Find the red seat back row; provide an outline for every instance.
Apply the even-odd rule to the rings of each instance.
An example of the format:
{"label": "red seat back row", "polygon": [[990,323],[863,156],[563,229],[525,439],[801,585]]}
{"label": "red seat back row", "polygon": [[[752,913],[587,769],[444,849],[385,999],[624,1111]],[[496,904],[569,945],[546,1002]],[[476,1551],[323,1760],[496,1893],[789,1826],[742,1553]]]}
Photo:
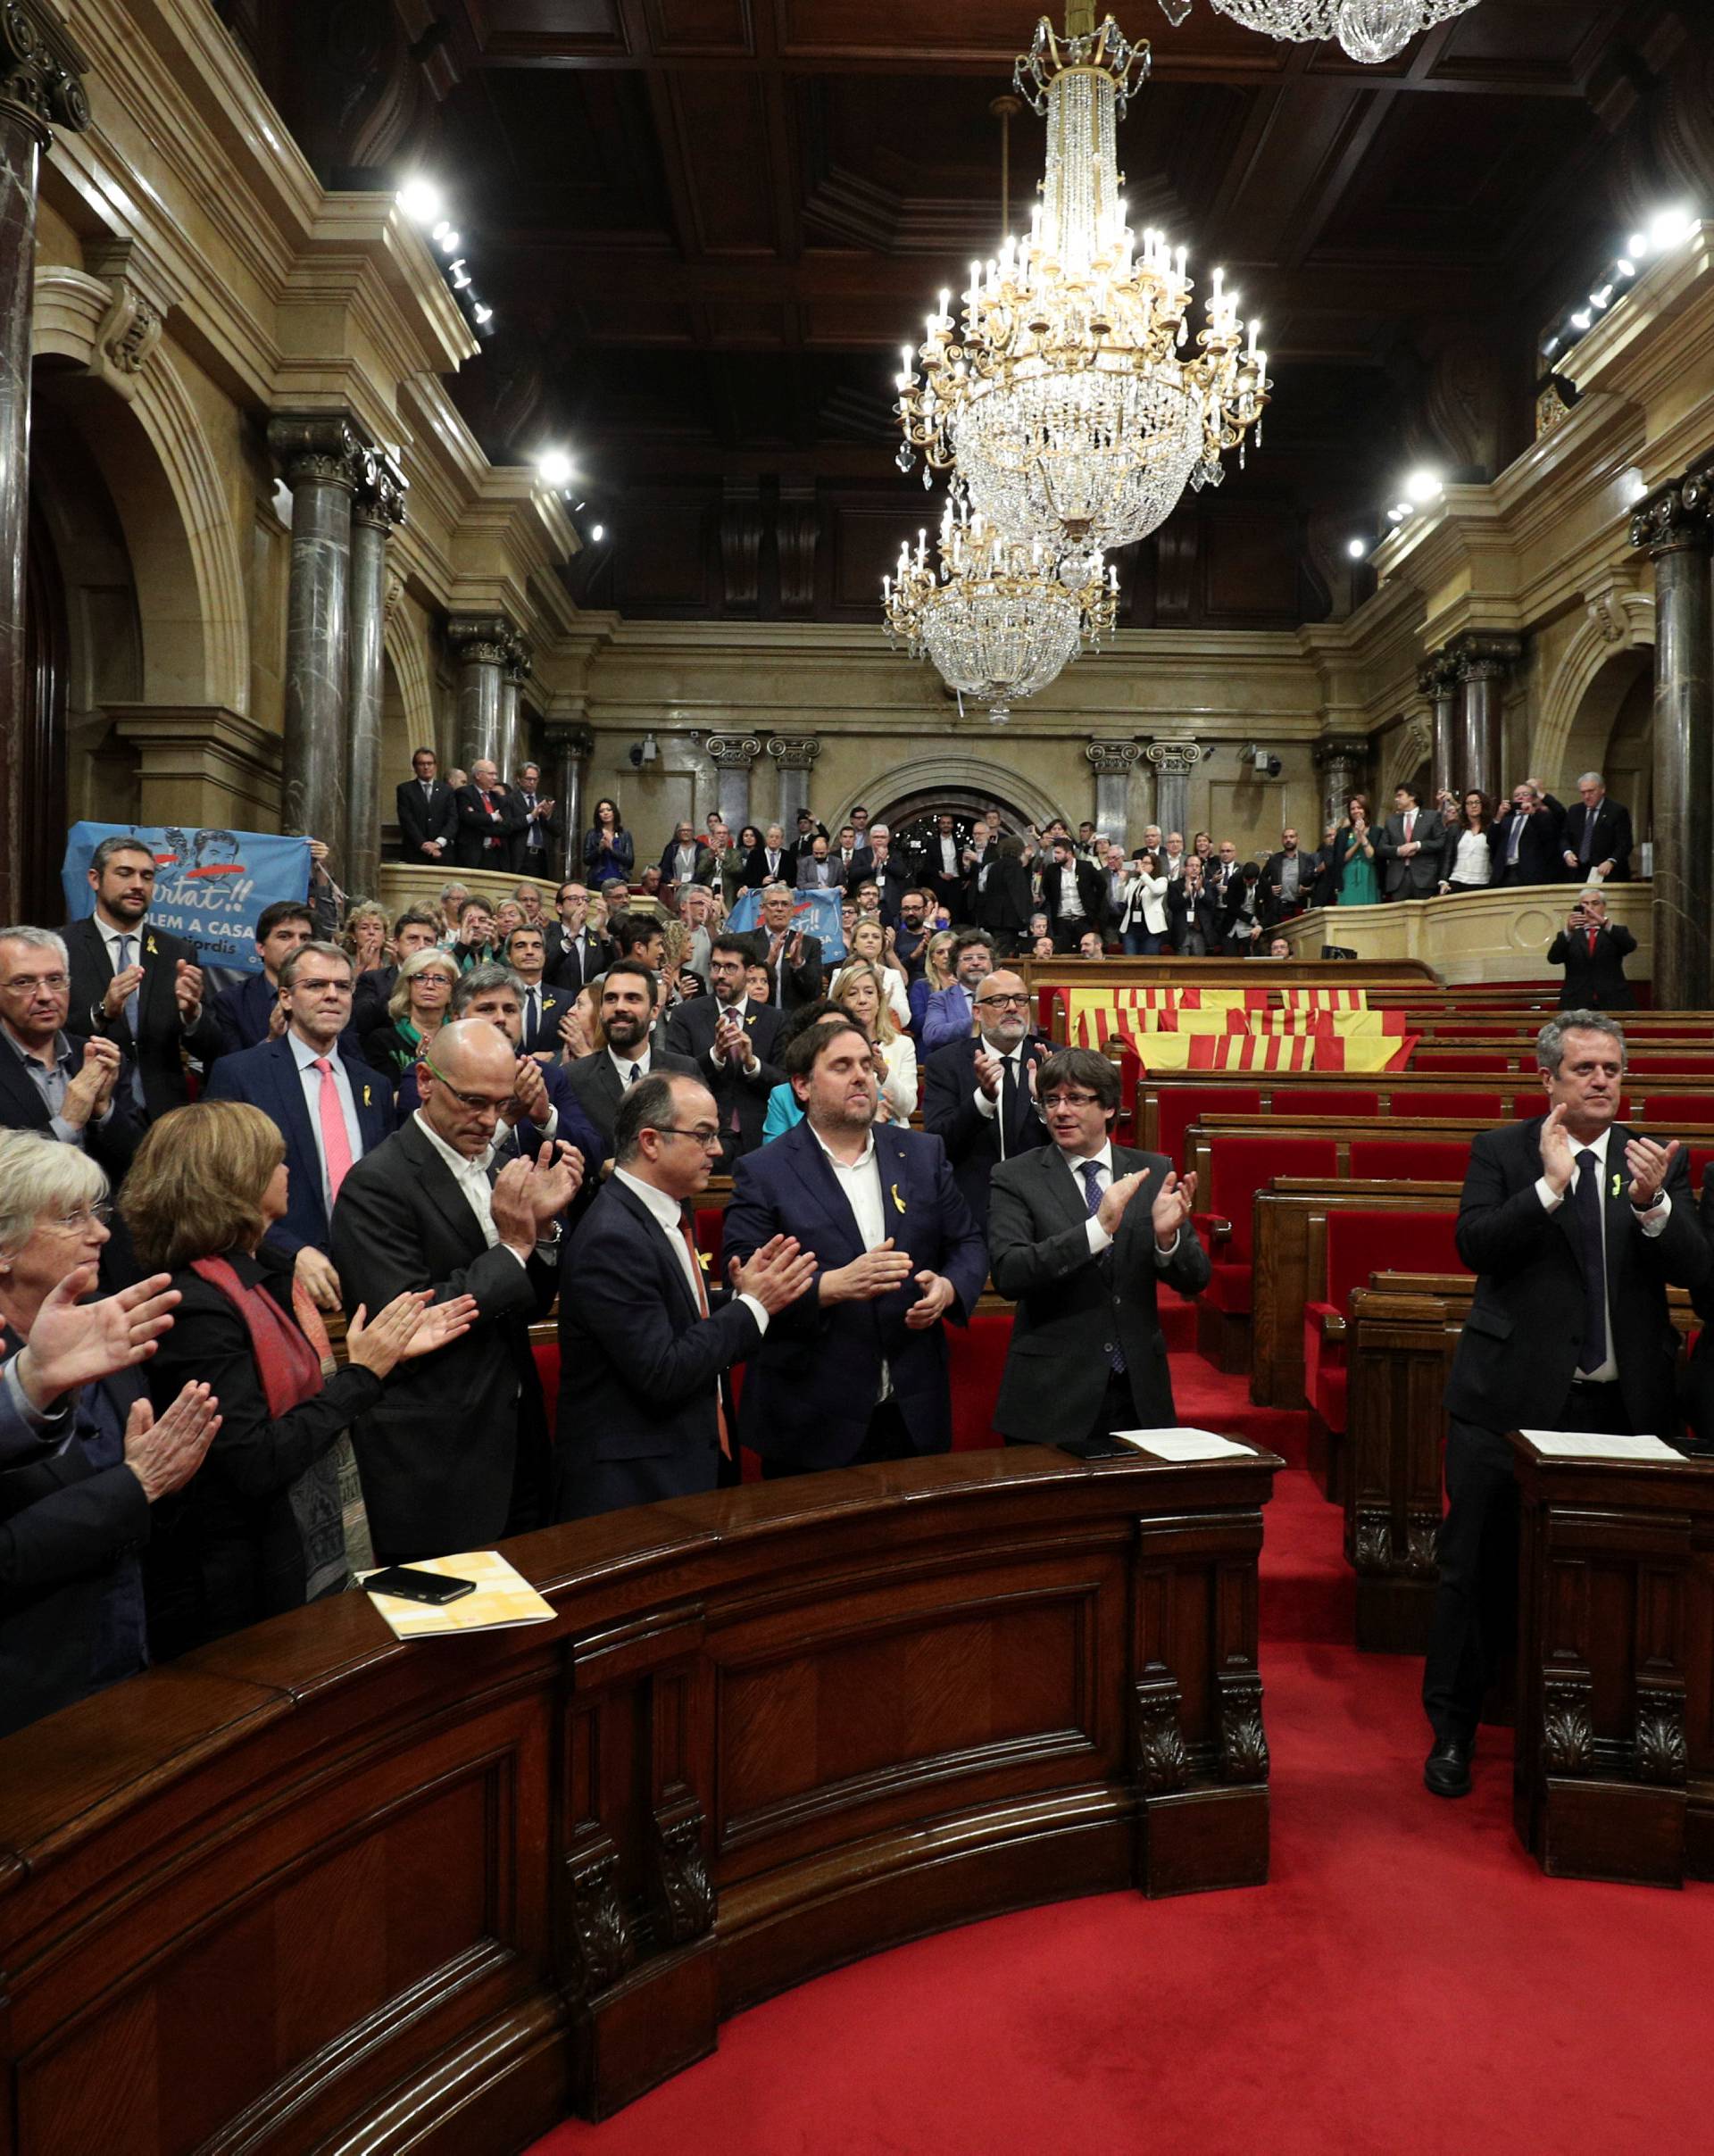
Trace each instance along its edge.
{"label": "red seat back row", "polygon": [[1457,1214],[1453,1211],[1337,1211],[1329,1210],[1326,1225],[1327,1277],[1323,1299],[1343,1313],[1352,1290],[1367,1285],[1371,1272],[1386,1269],[1424,1272],[1466,1272],[1457,1251],[1455,1238]]}

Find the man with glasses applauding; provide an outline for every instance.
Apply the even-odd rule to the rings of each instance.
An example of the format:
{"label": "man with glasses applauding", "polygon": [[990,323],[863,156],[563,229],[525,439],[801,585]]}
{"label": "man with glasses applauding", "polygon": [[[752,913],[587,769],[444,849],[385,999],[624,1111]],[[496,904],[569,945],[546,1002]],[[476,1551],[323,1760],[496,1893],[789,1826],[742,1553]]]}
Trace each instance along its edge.
{"label": "man with glasses applauding", "polygon": [[1019,1305],[994,1420],[1009,1442],[1084,1444],[1103,1449],[1115,1428],[1169,1428],[1176,1419],[1167,1355],[1157,1311],[1157,1284],[1161,1278],[1184,1294],[1198,1294],[1211,1278],[1211,1263],[1190,1223],[1197,1178],[1176,1176],[1167,1157],[1116,1145],[1111,1137],[1120,1103],[1119,1070],[1098,1051],[1072,1048],[1050,1056],[1037,1074],[1037,1095],[1052,1145],[1009,1160],[994,1170],[987,1230],[992,1277],[996,1292]]}
{"label": "man with glasses applauding", "polygon": [[0,928],[0,1128],[37,1130],[87,1153],[116,1185],[129,1165],[142,1131],[141,1120],[121,1081],[124,1058],[116,1044],[99,1036],[78,1043],[64,1033],[70,1004],[70,971],[66,944],[53,931],[21,926]]}
{"label": "man with glasses applauding", "polygon": [[570,1243],[560,1304],[561,1381],[554,1517],[571,1519],[704,1491],[739,1481],[728,1371],[759,1347],[772,1317],[803,1294],[815,1276],[815,1259],[789,1235],[777,1235],[729,1272],[730,1288],[705,1278],[690,1208],[719,1159],[723,1136],[714,1096],[695,1075],[655,1073],[628,1090],[616,1112],[614,1173]]}
{"label": "man with glasses applauding", "polygon": [[971,1001],[978,1031],[936,1050],[924,1063],[924,1128],[944,1142],[959,1188],[979,1227],[986,1225],[991,1177],[997,1163],[1045,1145],[1048,1136],[1035,1098],[1037,1069],[1053,1047],[1029,1027],[1031,996],[1019,974],[1002,970],[975,981]]}

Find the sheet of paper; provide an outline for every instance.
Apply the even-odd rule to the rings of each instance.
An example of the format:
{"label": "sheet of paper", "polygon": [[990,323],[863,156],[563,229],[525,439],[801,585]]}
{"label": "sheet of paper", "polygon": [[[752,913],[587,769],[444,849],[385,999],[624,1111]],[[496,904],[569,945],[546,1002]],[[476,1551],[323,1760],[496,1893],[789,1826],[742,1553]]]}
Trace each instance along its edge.
{"label": "sheet of paper", "polygon": [[1610,1459],[1681,1462],[1684,1456],[1654,1436],[1604,1435],[1529,1429],[1520,1432],[1543,1455],[1585,1459]]}
{"label": "sheet of paper", "polygon": [[491,1550],[421,1561],[412,1569],[475,1581],[476,1591],[445,1605],[437,1606],[379,1594],[370,1596],[373,1606],[400,1640],[533,1624],[552,1619],[554,1610],[499,1553]]}
{"label": "sheet of paper", "polygon": [[1178,1462],[1204,1461],[1236,1455],[1253,1456],[1253,1448],[1209,1431],[1190,1428],[1118,1430],[1112,1434],[1116,1438],[1161,1460]]}

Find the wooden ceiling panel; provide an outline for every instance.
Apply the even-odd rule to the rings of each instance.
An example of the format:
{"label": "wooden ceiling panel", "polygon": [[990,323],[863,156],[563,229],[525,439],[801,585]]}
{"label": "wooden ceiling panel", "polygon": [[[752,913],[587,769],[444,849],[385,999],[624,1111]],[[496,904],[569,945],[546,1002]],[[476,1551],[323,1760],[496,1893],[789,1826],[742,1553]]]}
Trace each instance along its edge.
{"label": "wooden ceiling panel", "polygon": [[778,245],[768,129],[761,84],[751,75],[713,72],[676,74],[670,79],[670,92],[702,247],[707,251],[774,252]]}
{"label": "wooden ceiling panel", "polygon": [[653,51],[662,58],[697,57],[753,54],[754,45],[750,0],[646,0],[645,15]]}
{"label": "wooden ceiling panel", "polygon": [[628,48],[618,0],[485,0],[479,12],[479,40],[486,58],[529,55],[545,51],[609,55],[624,54]]}
{"label": "wooden ceiling panel", "polygon": [[483,71],[465,81],[446,105],[445,152],[453,214],[467,230],[475,223],[490,237],[510,229],[562,228],[584,233],[666,229],[668,212],[660,156],[644,78],[637,75],[520,69]]}

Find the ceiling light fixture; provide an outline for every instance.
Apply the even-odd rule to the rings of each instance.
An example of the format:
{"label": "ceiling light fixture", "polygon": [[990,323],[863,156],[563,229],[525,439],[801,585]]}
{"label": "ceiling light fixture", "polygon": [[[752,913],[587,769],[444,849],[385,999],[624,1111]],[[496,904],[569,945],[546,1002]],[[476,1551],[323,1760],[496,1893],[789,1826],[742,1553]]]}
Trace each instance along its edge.
{"label": "ceiling light fixture", "polygon": [[1668,252],[1687,239],[1695,227],[1695,220],[1691,212],[1682,205],[1660,212],[1651,221],[1648,236],[1653,250],[1658,253]]}
{"label": "ceiling light fixture", "polygon": [[[1392,59],[1422,30],[1474,7],[1477,0],[1211,0],[1216,9],[1249,29],[1280,40],[1300,42],[1336,39],[1349,56],[1366,64],[1382,63]],[[1190,12],[1190,0],[1161,0],[1162,12],[1176,28]]]}
{"label": "ceiling light fixture", "polygon": [[1425,470],[1412,473],[1406,481],[1405,492],[1412,504],[1421,505],[1439,496],[1444,491],[1443,482],[1435,473]]}
{"label": "ceiling light fixture", "polygon": [[441,193],[432,183],[419,176],[407,181],[395,194],[395,203],[404,214],[414,223],[426,229],[442,218],[444,207]]}
{"label": "ceiling light fixture", "polygon": [[570,457],[563,450],[549,449],[540,454],[537,460],[537,477],[545,486],[555,489],[565,487],[573,481],[575,469]]}
{"label": "ceiling light fixture", "polygon": [[1366,558],[1369,550],[1367,542],[1360,538],[1353,537],[1347,542],[1347,554],[1354,561],[1360,561]]}

